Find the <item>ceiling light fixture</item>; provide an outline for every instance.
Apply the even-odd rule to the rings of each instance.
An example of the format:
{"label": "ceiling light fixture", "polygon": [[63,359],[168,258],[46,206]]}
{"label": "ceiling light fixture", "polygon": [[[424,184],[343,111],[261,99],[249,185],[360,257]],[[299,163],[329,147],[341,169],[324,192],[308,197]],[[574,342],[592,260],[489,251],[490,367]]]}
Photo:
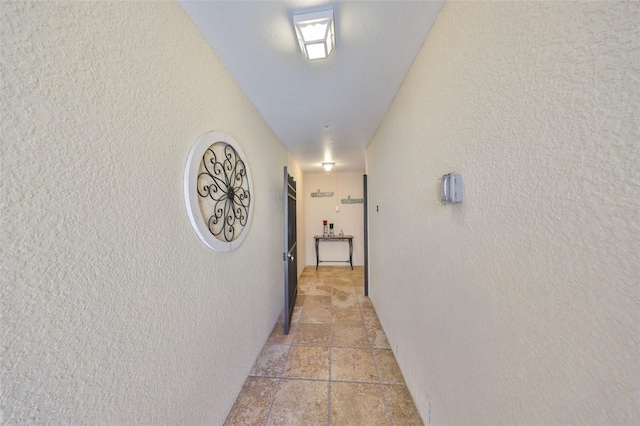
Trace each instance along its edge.
{"label": "ceiling light fixture", "polygon": [[323,59],[329,56],[335,44],[333,10],[325,10],[325,11],[302,14],[293,15],[293,21],[297,37],[302,51],[308,59]]}
{"label": "ceiling light fixture", "polygon": [[335,164],[334,162],[323,162],[322,165],[325,171],[331,171]]}

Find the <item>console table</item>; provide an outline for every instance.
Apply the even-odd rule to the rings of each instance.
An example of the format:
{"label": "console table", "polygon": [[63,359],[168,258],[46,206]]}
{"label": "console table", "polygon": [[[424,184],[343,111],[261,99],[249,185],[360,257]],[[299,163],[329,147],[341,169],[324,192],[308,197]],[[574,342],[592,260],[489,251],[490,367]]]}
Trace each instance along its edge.
{"label": "console table", "polygon": [[[351,266],[352,271],[353,269],[352,259],[353,249],[353,235],[332,236],[314,235],[315,242],[316,262],[316,270],[320,262],[348,262]],[[320,241],[324,241],[339,242],[341,241],[348,242],[349,246],[349,260],[319,260],[319,245]]]}

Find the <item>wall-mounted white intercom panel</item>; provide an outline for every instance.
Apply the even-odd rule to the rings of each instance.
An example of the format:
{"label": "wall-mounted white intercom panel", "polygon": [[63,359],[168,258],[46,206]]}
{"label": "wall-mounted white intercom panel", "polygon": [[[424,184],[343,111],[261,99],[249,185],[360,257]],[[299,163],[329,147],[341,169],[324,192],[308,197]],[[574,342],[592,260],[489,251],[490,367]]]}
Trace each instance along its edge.
{"label": "wall-mounted white intercom panel", "polygon": [[442,204],[459,203],[463,201],[463,195],[462,176],[450,173],[442,176],[442,196],[441,198]]}

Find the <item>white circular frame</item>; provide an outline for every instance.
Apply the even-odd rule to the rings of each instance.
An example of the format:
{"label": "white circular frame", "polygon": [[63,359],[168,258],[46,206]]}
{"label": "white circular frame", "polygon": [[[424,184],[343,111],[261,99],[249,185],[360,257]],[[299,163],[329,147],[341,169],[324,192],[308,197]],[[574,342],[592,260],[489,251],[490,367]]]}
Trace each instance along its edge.
{"label": "white circular frame", "polygon": [[[189,153],[184,175],[184,188],[185,202],[189,218],[196,233],[202,242],[208,247],[216,251],[225,252],[233,250],[242,244],[249,231],[252,221],[254,206],[254,200],[253,183],[249,166],[243,151],[235,140],[227,133],[211,131],[200,136],[193,145]],[[222,142],[231,146],[237,153],[240,160],[244,163],[249,190],[250,197],[249,210],[246,224],[236,238],[229,242],[219,240],[209,229],[200,209],[198,189],[198,177],[201,163],[207,149],[218,142]]]}

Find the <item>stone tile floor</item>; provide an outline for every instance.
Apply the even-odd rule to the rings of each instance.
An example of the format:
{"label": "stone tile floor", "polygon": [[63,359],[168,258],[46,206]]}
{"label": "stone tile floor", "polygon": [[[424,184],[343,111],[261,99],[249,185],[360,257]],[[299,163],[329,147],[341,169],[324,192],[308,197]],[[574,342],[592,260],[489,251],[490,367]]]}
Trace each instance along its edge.
{"label": "stone tile floor", "polygon": [[284,335],[282,314],[255,363],[224,425],[423,425],[371,302],[364,294],[363,267],[334,267],[306,267],[298,281],[298,295],[293,313],[290,334]]}

